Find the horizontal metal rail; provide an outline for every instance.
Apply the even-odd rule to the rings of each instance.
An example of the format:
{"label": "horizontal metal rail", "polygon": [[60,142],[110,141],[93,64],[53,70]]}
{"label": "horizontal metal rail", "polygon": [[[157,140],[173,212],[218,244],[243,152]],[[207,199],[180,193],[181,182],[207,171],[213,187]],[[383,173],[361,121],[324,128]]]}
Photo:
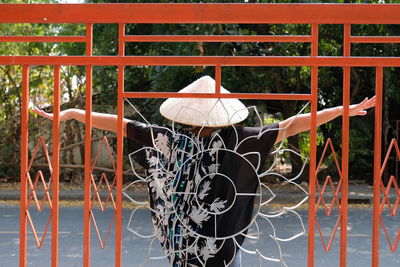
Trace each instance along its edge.
{"label": "horizontal metal rail", "polygon": [[377,5],[373,4],[337,4],[333,5],[321,4],[241,4],[170,4],[55,4],[51,5],[41,4],[2,4],[1,10],[0,23],[57,23],[180,23],[253,23],[303,23],[336,24],[348,23],[353,24],[399,24],[400,5],[394,4]]}
{"label": "horizontal metal rail", "polygon": [[299,57],[265,57],[239,56],[235,57],[215,56],[0,56],[0,65],[22,65],[26,64],[33,65],[81,65],[104,66],[213,66],[217,65],[226,66],[307,66],[330,67],[341,67],[345,66],[358,67],[374,67],[378,66],[387,67],[400,67],[400,58],[398,57]]}
{"label": "horizontal metal rail", "polygon": [[253,99],[276,100],[306,100],[311,101],[311,94],[278,94],[272,93],[270,94],[266,93],[262,94],[252,93],[232,93],[228,94],[220,93],[211,94],[195,93],[187,93],[165,92],[124,92],[122,97],[131,98],[174,98],[172,97],[179,98],[218,98],[225,99],[229,98],[238,99]]}
{"label": "horizontal metal rail", "polygon": [[86,42],[86,37],[84,36],[0,36],[0,42]]}
{"label": "horizontal metal rail", "polygon": [[275,36],[271,35],[213,35],[149,35],[126,35],[123,40],[126,42],[311,42],[311,36],[306,35],[302,36],[287,36],[279,35]]}

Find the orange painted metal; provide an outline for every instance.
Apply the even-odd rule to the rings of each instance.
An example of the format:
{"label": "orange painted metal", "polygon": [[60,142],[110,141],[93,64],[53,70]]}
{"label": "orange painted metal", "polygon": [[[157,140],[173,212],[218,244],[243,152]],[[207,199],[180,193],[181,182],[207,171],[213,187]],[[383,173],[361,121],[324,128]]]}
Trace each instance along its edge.
{"label": "orange painted metal", "polygon": [[[347,236],[348,214],[348,184],[349,162],[349,134],[350,120],[349,116],[350,94],[350,78],[351,66],[345,66],[343,70],[343,101],[342,128],[342,161],[341,168],[342,166],[341,183],[341,191],[340,212],[341,220],[340,224],[341,228],[340,247],[340,266],[346,266],[347,260]],[[351,56],[351,45],[350,41],[351,33],[351,25],[347,23],[344,26],[344,33],[343,56],[347,58]]]}
{"label": "orange painted metal", "polygon": [[[398,244],[400,240],[400,227],[399,225],[396,233],[394,241],[392,242],[383,218],[382,213],[386,205],[388,208],[391,216],[396,216],[399,207],[400,201],[400,191],[395,176],[391,175],[391,176],[385,188],[385,186],[382,180],[382,176],[385,170],[389,157],[393,150],[396,154],[397,160],[400,160],[400,151],[399,146],[396,139],[392,139],[386,154],[381,168],[380,175],[381,179],[380,180],[380,184],[383,196],[382,201],[380,204],[380,221],[390,248],[392,252],[396,252]],[[395,190],[396,198],[395,203],[391,203],[389,197],[389,193],[393,187],[394,192]]]}
{"label": "orange painted metal", "polygon": [[220,89],[221,83],[221,65],[216,65],[215,68],[215,94],[213,95],[221,95],[221,87]]}
{"label": "orange painted metal", "polygon": [[[49,194],[50,184],[52,184],[53,176],[53,169],[52,162],[50,158],[48,150],[43,136],[41,136],[38,141],[35,147],[30,160],[29,163],[26,174],[28,186],[29,191],[28,198],[26,205],[26,217],[29,223],[36,244],[39,249],[41,248],[47,235],[49,227],[52,222],[52,214],[50,214],[48,218],[41,237],[38,236],[38,231],[37,231],[31,216],[29,209],[32,199],[35,205],[38,212],[42,211],[45,204],[47,204],[52,211],[52,199]],[[36,157],[40,149],[42,149],[50,172],[50,176],[47,182],[46,181],[42,171],[40,169],[36,175],[34,181],[31,180],[30,172],[32,168],[32,164]],[[39,202],[36,192],[39,183],[44,189],[43,199]]]}
{"label": "orange painted metal", "polygon": [[336,57],[289,57],[283,56],[279,57],[265,57],[237,56],[233,57],[211,56],[112,56],[52,56],[0,56],[0,65],[21,65],[25,64],[34,65],[40,65],[46,62],[50,65],[78,65],[82,66],[86,65],[103,66],[213,66],[217,65],[226,66],[308,66],[331,67],[341,67],[345,66],[364,67],[373,67],[377,66],[390,67],[400,67],[400,58],[396,57],[354,57],[350,58]]}
{"label": "orange painted metal", "polygon": [[375,95],[376,93],[375,120],[374,159],[374,183],[373,196],[374,194],[373,203],[373,212],[372,235],[372,267],[379,267],[379,230],[380,208],[380,195],[381,177],[380,173],[381,169],[381,154],[382,122],[382,111],[383,89],[383,67],[376,67],[376,79],[375,77],[376,88]]}
{"label": "orange painted metal", "polygon": [[[91,194],[91,152],[92,144],[91,140],[92,136],[92,119],[91,115],[92,109],[92,65],[86,65],[86,83],[85,116],[85,159],[84,182],[84,212],[83,221],[84,225],[83,252],[83,266],[90,266],[90,234],[91,206],[91,202],[90,198]],[[93,24],[89,23],[86,26],[86,56],[92,56],[93,40]]]}
{"label": "orange painted metal", "polygon": [[58,267],[58,244],[59,214],[59,166],[60,144],[60,102],[61,98],[60,77],[60,66],[56,65],[54,68],[54,82],[53,105],[53,112],[54,116],[53,121],[53,130],[52,134],[53,138],[53,143],[52,168],[53,170],[51,180],[52,178],[52,206],[51,210],[52,226],[52,237],[51,260],[51,267]]}
{"label": "orange painted metal", "polygon": [[346,266],[347,246],[347,230],[348,208],[348,176],[349,168],[348,164],[349,158],[349,116],[350,94],[350,67],[344,67],[343,88],[343,103],[342,126],[342,162],[341,166],[342,168],[342,172],[341,179],[342,179],[340,208],[341,220],[340,224],[341,228],[340,247],[340,266]]}
{"label": "orange painted metal", "polygon": [[19,266],[22,267],[26,266],[27,244],[27,236],[26,238],[27,230],[26,210],[27,208],[27,181],[28,159],[28,117],[29,95],[29,66],[23,64],[22,71],[22,81],[21,122],[21,128],[20,169],[20,232],[20,236]]}
{"label": "orange painted metal", "polygon": [[85,42],[85,37],[83,36],[0,36],[0,42]]}
{"label": "orange painted metal", "polygon": [[284,36],[276,35],[278,36],[268,35],[251,35],[247,36],[241,35],[232,35],[228,36],[220,35],[129,35],[124,37],[124,42],[311,42],[311,36]]}
{"label": "orange painted metal", "polygon": [[[386,204],[393,215],[397,211],[398,203],[393,204],[389,202],[388,195],[390,188],[394,187],[399,196],[397,184],[392,175],[388,187],[383,186],[380,173],[386,164],[381,164],[381,140],[383,77],[383,67],[400,67],[400,57],[351,57],[351,43],[400,43],[400,36],[351,36],[351,24],[400,24],[400,5],[308,4],[107,4],[57,4],[53,5],[39,4],[2,4],[0,11],[0,23],[86,23],[86,36],[0,36],[0,42],[86,42],[86,56],[0,56],[0,65],[22,65],[21,162],[20,267],[26,266],[27,241],[27,221],[34,227],[29,217],[29,204],[32,199],[40,209],[46,199],[50,202],[48,190],[45,185],[45,197],[40,205],[35,192],[37,184],[45,181],[42,174],[38,172],[33,183],[29,176],[28,155],[28,129],[29,65],[47,65],[54,66],[54,108],[55,118],[53,128],[54,147],[52,162],[53,166],[51,207],[52,211],[52,266],[58,266],[58,173],[59,169],[58,140],[59,132],[60,66],[68,65],[77,65],[86,66],[86,75],[85,156],[83,266],[90,267],[90,242],[91,220],[96,224],[92,211],[91,184],[96,185],[92,177],[91,145],[92,121],[90,114],[92,110],[92,76],[93,66],[118,66],[118,117],[115,216],[116,231],[115,242],[115,266],[122,267],[122,175],[124,124],[124,98],[160,98],[177,97],[177,92],[125,92],[124,83],[124,66],[215,66],[216,94],[179,94],[178,97],[225,98],[291,100],[306,100],[311,102],[310,163],[308,238],[308,266],[314,267],[315,235],[315,226],[320,229],[316,216],[317,209],[322,206],[329,215],[335,203],[339,206],[340,214],[328,244],[322,239],[325,250],[329,250],[337,228],[341,225],[340,246],[340,266],[346,266],[347,224],[347,216],[349,133],[350,67],[373,67],[377,69],[376,80],[376,89],[377,99],[375,119],[374,197],[372,266],[379,266],[379,228],[381,224],[388,238],[389,236],[381,216],[382,210]],[[344,67],[343,88],[343,105],[342,170],[337,165],[341,178],[335,190],[330,176],[326,179],[322,188],[317,180],[318,167],[316,150],[318,87],[318,67]],[[311,42],[311,55],[291,57],[209,56],[125,56],[125,46],[126,42]],[[311,66],[311,90],[309,94],[256,94],[240,93],[220,94],[221,74],[224,66]],[[125,36],[125,27],[126,23],[219,23],[300,23],[311,24],[311,35],[297,36],[206,36],[202,35],[176,36],[167,35],[159,36]],[[343,57],[318,57],[318,26],[325,23],[344,24],[344,46]],[[118,56],[92,56],[94,23],[119,23]],[[334,198],[327,209],[323,196],[329,185],[334,193]],[[109,194],[113,189],[113,185],[103,175],[99,183],[106,183]],[[400,229],[393,243],[388,239],[392,251],[396,249],[400,236]],[[98,237],[102,248],[105,244],[99,233]],[[316,202],[317,188],[321,195]],[[382,191],[384,200],[379,200]],[[93,195],[97,196],[97,186]],[[340,192],[341,196],[340,204],[338,198]],[[43,243],[36,237],[36,242]],[[28,199],[28,183],[30,192]]]}
{"label": "orange painted metal", "polygon": [[[117,173],[116,196],[117,203],[116,212],[116,234],[115,241],[116,245],[115,250],[115,266],[118,267],[122,266],[122,196],[123,174],[123,140],[125,135],[124,130],[123,120],[124,114],[124,96],[123,94],[125,90],[124,85],[124,66],[118,66],[118,105],[117,107],[118,111],[118,115],[117,146]],[[124,56],[125,52],[125,44],[123,40],[125,36],[125,24],[120,23],[118,30],[118,56]]]}
{"label": "orange painted metal", "polygon": [[394,4],[377,5],[373,4],[251,4],[247,3],[243,4],[175,4],[170,3],[166,4],[55,4],[51,5],[41,4],[3,4],[0,19],[0,23],[22,23],[26,22],[35,23],[152,23],[232,23],[254,24],[259,23],[270,23],[341,24],[345,23],[356,24],[394,24],[399,21],[400,5]]}
{"label": "orange painted metal", "polygon": [[[181,98],[229,98],[254,99],[277,100],[311,100],[311,94],[270,94],[264,93],[266,94],[250,93],[234,93],[226,94],[222,93],[218,94],[218,93],[213,94],[203,93],[180,93],[179,96]],[[127,98],[163,98],[176,97],[176,92],[124,92],[123,96]]]}
{"label": "orange painted metal", "polygon": [[[315,237],[315,219],[316,215],[315,208],[316,182],[316,152],[317,120],[318,80],[318,66],[312,66],[311,71],[311,118],[310,141],[310,164],[309,168],[310,172],[309,183],[309,205],[308,232],[308,267],[314,267],[314,261],[315,255],[314,256]],[[312,30],[311,57],[318,57],[318,48],[319,28],[318,24],[312,24]]]}
{"label": "orange painted metal", "polygon": [[[91,184],[94,190],[93,194],[91,198],[90,212],[90,216],[101,248],[104,249],[112,229],[113,224],[115,224],[116,216],[115,212],[116,210],[116,205],[113,194],[115,186],[116,180],[116,164],[107,137],[104,137],[101,141],[91,167]],[[114,175],[110,184],[106,174],[103,172],[98,182],[95,181],[95,178],[93,173],[99,156],[104,149],[105,148],[107,154],[110,162],[114,171]],[[111,207],[114,211],[112,218],[105,235],[103,239],[98,226],[93,210],[96,203],[97,202],[100,211],[103,212],[105,211],[109,203],[111,203]],[[104,201],[101,199],[99,191],[100,191],[103,184],[104,183],[107,191],[106,198]]]}
{"label": "orange painted metal", "polygon": [[[342,185],[343,179],[342,175],[343,175],[342,171],[336,156],[336,153],[330,138],[328,138],[323,151],[317,167],[316,174],[320,171],[322,165],[327,154],[326,153],[329,147],[333,156],[334,161],[339,177],[339,182],[335,189],[331,176],[327,176],[323,185],[322,189],[318,179],[316,179],[319,196],[316,206],[316,212],[320,205],[324,209],[326,216],[331,216],[332,211],[335,207],[339,210],[339,215],[333,228],[328,241],[326,243],[318,218],[316,218],[316,223],[324,249],[325,251],[329,251],[333,242],[336,233],[342,218],[341,205],[340,205],[338,197],[341,192]],[[324,197],[324,193],[327,191],[328,184],[333,194],[333,197],[330,203],[327,204]]]}
{"label": "orange painted metal", "polygon": [[400,37],[398,36],[353,36],[350,38],[350,42],[353,43],[400,43]]}
{"label": "orange painted metal", "polygon": [[[27,177],[28,187],[30,191],[29,193],[27,205],[29,207],[33,198],[34,203],[38,211],[41,212],[43,209],[46,200],[50,208],[52,208],[52,204],[51,199],[49,192],[49,186],[51,182],[52,177],[50,177],[48,182],[46,182],[43,174],[42,169],[38,171],[33,182],[29,172],[31,170],[33,162],[40,148],[42,148],[51,175],[53,174],[53,170],[48,150],[43,136],[41,136],[38,141],[32,154],[32,156],[28,166]],[[44,189],[43,197],[40,204],[36,192],[37,184],[38,186],[39,180]],[[28,217],[30,217],[28,208],[27,213]]]}

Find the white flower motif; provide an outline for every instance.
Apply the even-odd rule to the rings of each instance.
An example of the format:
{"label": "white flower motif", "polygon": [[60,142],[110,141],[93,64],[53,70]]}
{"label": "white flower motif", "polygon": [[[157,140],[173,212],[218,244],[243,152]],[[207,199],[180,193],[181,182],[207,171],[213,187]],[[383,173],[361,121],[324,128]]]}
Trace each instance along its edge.
{"label": "white flower motif", "polygon": [[170,151],[168,136],[164,135],[165,134],[158,133],[156,138],[154,140],[155,147],[159,149],[164,155],[167,158],[169,158],[171,150]]}
{"label": "white flower motif", "polygon": [[203,222],[206,221],[210,218],[210,215],[203,210],[196,207],[193,207],[192,211],[189,216],[195,223],[201,227]]}
{"label": "white flower motif", "polygon": [[202,246],[200,251],[200,255],[203,259],[205,262],[210,258],[214,257],[217,251],[216,239],[214,238],[207,238],[205,242],[204,240],[204,245]]}
{"label": "white flower motif", "polygon": [[225,208],[225,202],[226,204],[227,200],[221,200],[218,198],[216,198],[210,206],[210,210],[215,212],[219,212]]}
{"label": "white flower motif", "polygon": [[158,157],[152,156],[147,159],[147,160],[150,167],[153,167],[158,165],[160,161],[159,161]]}
{"label": "white flower motif", "polygon": [[220,165],[221,164],[212,164],[208,166],[209,173],[213,174],[211,173],[215,173],[217,172]]}
{"label": "white flower motif", "polygon": [[201,190],[198,195],[198,198],[202,200],[205,199],[203,198],[209,194],[207,193],[211,188],[210,186],[211,182],[209,181],[207,181],[202,184]]}
{"label": "white flower motif", "polygon": [[[138,151],[145,150],[146,161],[149,166],[145,179],[134,170],[134,174],[149,185],[152,201],[149,208],[152,212],[152,221],[154,228],[154,233],[151,237],[157,236],[162,245],[165,255],[174,264],[181,266],[184,261],[186,266],[203,266],[207,264],[207,260],[213,258],[224,244],[229,244],[245,252],[259,257],[264,260],[284,263],[280,246],[280,242],[287,242],[299,236],[305,232],[301,217],[294,210],[307,199],[307,192],[303,189],[306,196],[293,206],[269,213],[260,207],[270,205],[276,195],[274,190],[260,183],[260,178],[269,175],[280,175],[273,172],[273,164],[266,172],[260,173],[263,163],[261,154],[257,152],[238,152],[244,150],[247,142],[256,142],[265,132],[260,131],[259,133],[240,140],[236,127],[232,127],[232,139],[228,142],[231,147],[227,147],[222,136],[223,131],[218,131],[205,143],[203,138],[182,131],[176,132],[174,128],[161,127],[152,131],[153,147],[144,147]],[[242,197],[246,198],[253,197],[258,210],[254,211],[250,220],[232,230],[224,229],[215,223],[223,219],[225,211],[238,209],[236,202]],[[289,236],[283,237],[277,234],[285,231],[277,232],[273,223],[274,219],[289,213],[294,214],[293,218],[299,220],[300,230]],[[258,184],[256,192],[250,191],[240,191],[236,180],[228,176],[239,171],[238,166],[246,166],[246,179],[252,179],[251,184]],[[266,251],[261,248],[262,242],[261,238],[269,238],[276,247],[275,251]],[[221,185],[221,181],[225,181],[227,192],[233,192],[234,197],[228,197],[223,190],[213,190],[215,186]],[[297,176],[289,179],[281,176],[283,183],[290,183],[302,190],[301,186],[296,183]],[[238,241],[243,237],[257,241],[246,247]],[[224,156],[231,158],[232,165],[227,166],[221,163]],[[282,148],[282,143],[277,150],[273,152],[275,159],[279,151],[293,152]],[[188,259],[199,260],[196,264],[186,260]],[[136,231],[130,231],[142,237],[147,238]],[[233,259],[226,259],[226,263],[232,263]],[[134,152],[136,158],[142,154]],[[266,131],[274,131],[278,129],[270,129]],[[162,257],[153,257],[158,259]]]}

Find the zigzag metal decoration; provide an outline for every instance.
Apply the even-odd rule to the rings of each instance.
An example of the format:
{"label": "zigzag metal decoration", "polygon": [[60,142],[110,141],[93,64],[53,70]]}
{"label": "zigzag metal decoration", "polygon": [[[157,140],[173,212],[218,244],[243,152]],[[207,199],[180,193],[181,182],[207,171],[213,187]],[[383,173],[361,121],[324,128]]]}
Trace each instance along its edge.
{"label": "zigzag metal decoration", "polygon": [[[325,212],[326,216],[331,216],[332,209],[336,206],[338,210],[339,215],[336,221],[329,239],[327,244],[323,235],[320,223],[317,216],[315,221],[318,229],[323,246],[325,251],[329,251],[333,242],[336,233],[340,223],[341,219],[341,206],[339,202],[338,196],[341,191],[341,187],[343,179],[341,169],[337,159],[336,154],[332,142],[330,138],[328,138],[316,170],[316,176],[320,170],[322,164],[324,160],[328,147],[330,148],[334,161],[337,170],[340,178],[336,190],[331,177],[329,174],[326,178],[322,188],[317,178],[316,180],[317,186],[319,193],[319,197],[315,207],[316,211],[322,206]],[[327,205],[324,198],[324,194],[328,185],[329,185],[332,191],[333,195],[331,202]]]}
{"label": "zigzag metal decoration", "polygon": [[[380,221],[386,237],[388,241],[391,251],[394,252],[396,251],[400,238],[400,225],[398,228],[397,233],[393,242],[390,237],[382,215],[382,214],[386,204],[392,217],[396,216],[399,205],[400,199],[400,191],[396,179],[393,175],[390,178],[387,186],[385,187],[382,180],[382,176],[387,165],[388,160],[391,153],[394,148],[395,150],[398,161],[400,158],[400,150],[397,141],[393,138],[386,154],[385,159],[380,172],[381,177],[380,181],[380,185],[383,196],[380,207]],[[394,204],[390,203],[389,194],[393,185],[395,192],[396,196],[396,200]]]}
{"label": "zigzag metal decoration", "polygon": [[[34,225],[29,209],[32,199],[39,213],[42,211],[46,201],[50,208],[52,207],[51,199],[49,191],[50,185],[53,177],[50,177],[47,183],[41,170],[38,171],[33,182],[31,176],[29,172],[31,170],[32,164],[37,155],[40,148],[42,148],[51,176],[52,174],[52,166],[47,147],[43,136],[41,136],[38,141],[33,152],[31,159],[29,163],[28,168],[26,175],[28,183],[28,187],[30,191],[28,198],[25,212],[34,237],[35,242],[38,248],[41,248],[44,242],[49,226],[51,222],[51,212],[49,216],[42,235],[39,239],[38,233]],[[42,185],[44,189],[43,197],[40,204],[36,192],[39,181]]]}
{"label": "zigzag metal decoration", "polygon": [[[97,152],[92,164],[91,173],[91,183],[93,187],[93,192],[91,200],[90,210],[90,214],[100,246],[100,247],[104,249],[108,240],[109,235],[112,229],[113,224],[115,224],[116,218],[116,205],[113,194],[114,189],[116,181],[116,166],[113,154],[112,154],[110,145],[109,145],[107,137],[104,137],[101,141]],[[104,149],[105,148],[108,156],[113,168],[114,172],[113,179],[111,183],[109,183],[106,173],[102,173],[100,179],[98,183],[96,183],[93,173],[95,167],[99,156]],[[110,203],[113,210],[113,215],[110,223],[105,234],[104,239],[101,235],[93,210],[96,203],[96,199],[99,206],[100,213],[106,210],[108,204]],[[104,183],[106,187],[107,195],[104,205],[100,196],[99,192],[103,183]]]}

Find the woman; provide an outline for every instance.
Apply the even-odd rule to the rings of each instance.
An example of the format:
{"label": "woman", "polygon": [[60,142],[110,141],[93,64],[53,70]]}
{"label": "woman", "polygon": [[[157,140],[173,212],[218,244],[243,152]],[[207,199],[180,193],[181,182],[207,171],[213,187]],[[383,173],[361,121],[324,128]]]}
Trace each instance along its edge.
{"label": "woman", "polygon": [[[238,99],[212,99],[172,98],[167,100],[160,106],[160,114],[173,122],[173,127],[153,126],[124,118],[124,134],[128,139],[128,147],[132,158],[146,169],[146,177],[141,178],[148,184],[153,225],[164,251],[172,266],[240,266],[240,249],[248,230],[255,218],[253,210],[260,185],[259,177],[263,175],[262,167],[274,144],[280,142],[285,138],[310,129],[311,115],[305,114],[294,116],[281,122],[260,127],[240,127],[235,125],[248,117],[248,109]],[[213,93],[215,89],[215,80],[205,75],[180,91],[188,93]],[[117,116],[108,114],[92,113],[92,123],[95,128],[117,132]],[[343,107],[339,106],[317,112],[317,125],[321,125],[343,114]],[[375,105],[375,97],[350,106],[349,111],[350,116],[365,115],[367,110]],[[69,109],[60,113],[60,121],[75,119],[85,123],[85,110]],[[193,126],[190,131],[175,129],[174,122]],[[53,115],[34,108],[36,114],[52,120]],[[221,93],[230,93],[225,89],[221,87]]]}

